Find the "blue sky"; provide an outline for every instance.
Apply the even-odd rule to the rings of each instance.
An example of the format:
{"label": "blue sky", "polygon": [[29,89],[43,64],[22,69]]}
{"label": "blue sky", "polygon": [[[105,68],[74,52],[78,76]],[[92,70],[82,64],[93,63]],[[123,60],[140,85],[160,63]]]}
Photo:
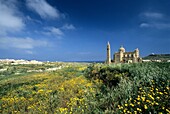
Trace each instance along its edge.
{"label": "blue sky", "polygon": [[33,59],[45,61],[89,61],[106,60],[106,46],[108,41],[110,41],[112,55],[119,49],[120,45],[123,45],[127,51],[132,51],[138,47],[142,57],[152,53],[170,53],[170,6],[170,0],[0,0],[0,58],[2,59],[6,58],[23,59]]}

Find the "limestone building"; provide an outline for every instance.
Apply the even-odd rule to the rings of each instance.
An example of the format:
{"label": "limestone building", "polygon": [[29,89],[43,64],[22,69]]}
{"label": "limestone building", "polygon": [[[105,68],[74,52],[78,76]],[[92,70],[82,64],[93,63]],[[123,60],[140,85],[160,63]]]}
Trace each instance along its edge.
{"label": "limestone building", "polygon": [[122,45],[119,50],[117,51],[119,52],[114,53],[113,58],[113,59],[114,60],[111,60],[110,53],[110,45],[108,41],[107,48],[107,58],[106,63],[109,64],[112,62],[110,61],[114,62],[112,63],[137,63],[142,61],[139,55],[139,49],[138,48],[131,52],[126,52],[125,49],[125,47],[124,49]]}

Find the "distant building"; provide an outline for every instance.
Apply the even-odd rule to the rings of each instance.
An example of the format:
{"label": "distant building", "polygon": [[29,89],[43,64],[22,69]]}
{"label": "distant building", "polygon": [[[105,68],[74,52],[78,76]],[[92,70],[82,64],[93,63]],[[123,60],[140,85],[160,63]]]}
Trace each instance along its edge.
{"label": "distant building", "polygon": [[[132,52],[127,52],[126,53],[125,48],[122,47],[124,46],[121,46],[118,52],[114,53],[114,57],[112,61],[114,63],[135,63],[142,62],[142,60],[139,55],[139,49],[138,48],[136,49]],[[107,58],[106,63],[109,64],[111,63],[110,50],[110,45],[108,41],[107,48]]]}

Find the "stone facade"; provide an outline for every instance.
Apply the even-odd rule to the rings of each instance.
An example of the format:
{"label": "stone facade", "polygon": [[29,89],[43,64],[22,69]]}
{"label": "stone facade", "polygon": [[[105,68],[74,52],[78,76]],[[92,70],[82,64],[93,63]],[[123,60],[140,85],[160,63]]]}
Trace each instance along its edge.
{"label": "stone facade", "polygon": [[[114,56],[112,62],[115,63],[137,63],[142,61],[142,60],[139,55],[139,49],[138,48],[136,49],[132,52],[127,52],[126,53],[125,48],[124,49],[122,45],[119,50],[117,51],[119,52],[114,53]],[[106,63],[109,64],[111,63],[110,50],[110,45],[108,42],[107,49],[107,58]]]}

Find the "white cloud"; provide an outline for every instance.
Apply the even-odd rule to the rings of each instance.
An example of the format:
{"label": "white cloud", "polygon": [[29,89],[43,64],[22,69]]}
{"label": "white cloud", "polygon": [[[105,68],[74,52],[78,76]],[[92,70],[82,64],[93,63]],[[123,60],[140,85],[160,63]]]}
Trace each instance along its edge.
{"label": "white cloud", "polygon": [[[64,35],[64,32],[62,31],[67,30],[73,30],[76,28],[71,24],[66,24],[61,27],[58,27],[58,28],[50,26],[51,27],[44,27],[44,29],[41,33],[46,35],[55,37],[60,38]],[[36,32],[38,32],[37,30]]]}
{"label": "white cloud", "polygon": [[142,13],[141,16],[145,17],[143,18],[154,19],[161,19],[165,16],[161,13],[155,12],[144,12],[146,13]]}
{"label": "white cloud", "polygon": [[146,28],[150,27],[150,24],[146,23],[141,23],[140,26],[142,28]]}
{"label": "white cloud", "polygon": [[59,11],[55,8],[53,7],[44,0],[26,0],[26,4],[28,8],[34,11],[40,15],[42,19],[43,18],[46,18],[44,19],[48,18],[52,18],[53,19],[61,17],[61,15]]}
{"label": "white cloud", "polygon": [[44,40],[37,40],[27,37],[29,38],[22,38],[8,37],[3,37],[1,38],[0,39],[0,48],[4,48],[7,49],[11,48],[24,49],[33,49],[37,47],[47,47],[49,44],[50,43]]}
{"label": "white cloud", "polygon": [[156,23],[141,23],[140,26],[142,28],[150,28],[163,29],[170,29],[170,23],[164,23],[158,22]]}
{"label": "white cloud", "polygon": [[43,33],[43,34],[56,36],[57,37],[64,35],[64,34],[59,28],[53,27],[48,27],[44,28],[45,31]]}
{"label": "white cloud", "polygon": [[65,24],[62,28],[62,29],[67,30],[74,30],[76,28],[71,24]]}
{"label": "white cloud", "polygon": [[20,13],[14,5],[16,4],[17,5],[15,0],[7,1],[3,2],[5,1],[0,0],[0,35],[4,34],[4,35],[8,33],[6,32],[14,32],[19,31],[24,28],[25,25],[21,16],[19,16],[19,12]]}

